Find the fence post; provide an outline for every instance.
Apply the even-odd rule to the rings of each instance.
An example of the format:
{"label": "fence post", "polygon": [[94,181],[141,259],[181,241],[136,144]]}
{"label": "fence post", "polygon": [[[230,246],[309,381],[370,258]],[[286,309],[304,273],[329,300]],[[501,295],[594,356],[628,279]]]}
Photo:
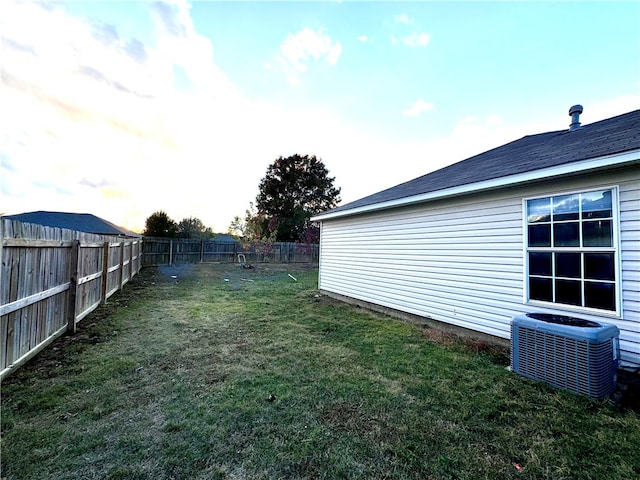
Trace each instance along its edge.
{"label": "fence post", "polygon": [[129,278],[128,276],[129,281],[131,281],[134,275],[133,270],[133,254],[134,244],[132,240],[130,243],[129,268]]}
{"label": "fence post", "polygon": [[119,286],[118,290],[122,290],[123,286],[124,274],[123,269],[124,271],[124,255],[125,243],[124,241],[120,243],[120,254],[119,275]]}
{"label": "fence post", "polygon": [[103,252],[103,261],[102,284],[102,291],[101,295],[103,304],[107,303],[108,280],[109,258],[109,251],[110,245],[109,241],[105,241],[103,247],[104,251]]}
{"label": "fence post", "polygon": [[173,241],[174,240],[170,239],[169,260],[169,266],[173,265],[172,264],[173,254]]}
{"label": "fence post", "polygon": [[204,259],[204,240],[205,239],[201,240],[200,258],[200,263],[203,263]]}
{"label": "fence post", "polygon": [[79,251],[80,241],[76,239],[77,240],[73,240],[69,257],[70,285],[69,290],[67,310],[67,332],[70,334],[76,334],[76,304],[79,269]]}
{"label": "fence post", "polygon": [[[0,215],[0,268],[3,264],[3,253],[4,233],[4,220]],[[0,290],[2,286],[2,279],[0,274]]]}

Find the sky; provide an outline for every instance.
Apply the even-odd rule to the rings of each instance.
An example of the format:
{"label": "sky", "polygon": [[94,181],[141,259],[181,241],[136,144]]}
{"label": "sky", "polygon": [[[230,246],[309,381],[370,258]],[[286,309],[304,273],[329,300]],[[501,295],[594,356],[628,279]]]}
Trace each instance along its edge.
{"label": "sky", "polygon": [[91,213],[140,233],[149,215],[161,209],[176,221],[194,216],[217,232],[225,232],[235,215],[242,216],[257,195],[259,182],[275,159],[296,154],[317,156],[325,163],[344,204],[430,172],[526,135],[569,128],[571,105],[583,104],[582,125],[640,108],[640,2],[499,1],[495,2],[259,1],[27,1],[3,0],[0,4],[1,73],[0,96],[0,214],[13,214],[39,210]]}

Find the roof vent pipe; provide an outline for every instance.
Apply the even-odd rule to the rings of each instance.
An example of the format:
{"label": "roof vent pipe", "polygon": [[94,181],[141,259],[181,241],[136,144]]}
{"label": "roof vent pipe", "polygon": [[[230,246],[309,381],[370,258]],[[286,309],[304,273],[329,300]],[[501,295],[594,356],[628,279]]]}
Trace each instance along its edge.
{"label": "roof vent pipe", "polygon": [[572,118],[572,121],[570,125],[569,131],[573,131],[581,128],[580,119],[580,115],[583,111],[583,107],[580,105],[574,105],[569,109],[569,114]]}

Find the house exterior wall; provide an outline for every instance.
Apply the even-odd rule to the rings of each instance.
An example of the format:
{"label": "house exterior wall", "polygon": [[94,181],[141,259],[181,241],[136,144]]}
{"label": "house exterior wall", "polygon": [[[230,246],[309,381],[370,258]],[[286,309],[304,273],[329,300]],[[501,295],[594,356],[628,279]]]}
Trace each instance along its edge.
{"label": "house exterior wall", "polygon": [[[640,365],[640,171],[628,168],[613,171],[504,189],[418,205],[322,221],[319,288],[324,291],[507,339],[510,335],[510,321],[514,315],[532,311],[575,315],[592,320],[616,324],[620,330],[621,358],[626,363]],[[566,306],[543,307],[525,304],[523,198],[598,188],[619,187],[619,206],[622,315],[596,315]]]}

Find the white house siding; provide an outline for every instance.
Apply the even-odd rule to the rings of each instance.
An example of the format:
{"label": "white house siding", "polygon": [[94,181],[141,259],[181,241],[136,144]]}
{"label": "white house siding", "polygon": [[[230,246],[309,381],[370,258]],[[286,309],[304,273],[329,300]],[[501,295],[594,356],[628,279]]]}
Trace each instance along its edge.
{"label": "white house siding", "polygon": [[612,316],[596,316],[578,312],[581,317],[616,324],[621,330],[621,358],[626,363],[640,365],[640,174],[629,169],[620,171],[522,187],[517,187],[413,206],[342,218],[324,220],[322,226],[319,289],[503,338],[510,337],[510,321],[514,315],[529,311],[566,313],[572,310],[543,308],[523,303],[524,269],[522,200],[527,197],[603,187],[619,186],[621,238],[623,316],[619,318]]}

